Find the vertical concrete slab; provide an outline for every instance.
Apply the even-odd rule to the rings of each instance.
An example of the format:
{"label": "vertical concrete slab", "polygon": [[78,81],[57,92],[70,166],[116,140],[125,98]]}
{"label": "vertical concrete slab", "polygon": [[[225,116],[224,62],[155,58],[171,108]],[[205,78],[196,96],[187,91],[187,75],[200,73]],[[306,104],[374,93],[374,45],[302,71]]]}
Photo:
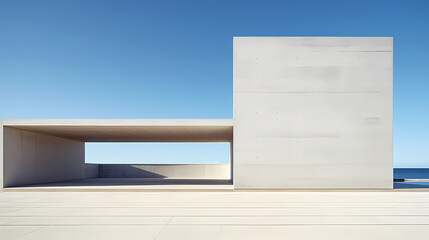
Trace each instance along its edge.
{"label": "vertical concrete slab", "polygon": [[3,157],[3,120],[0,119],[0,192],[4,191],[3,190],[3,180],[4,176],[3,169],[3,162],[4,164]]}
{"label": "vertical concrete slab", "polygon": [[233,146],[233,141],[231,141],[230,144],[230,178],[233,182],[234,176],[234,162],[233,155],[234,157]]}
{"label": "vertical concrete slab", "polygon": [[393,102],[393,39],[382,37],[361,38],[325,37],[234,37],[234,184],[237,189],[256,188],[393,188],[392,128]]}
{"label": "vertical concrete slab", "polygon": [[84,178],[85,170],[85,157],[84,152],[85,144],[82,142],[33,132],[9,127],[3,127],[3,161],[4,173],[2,186],[6,187],[42,183],[72,180]]}

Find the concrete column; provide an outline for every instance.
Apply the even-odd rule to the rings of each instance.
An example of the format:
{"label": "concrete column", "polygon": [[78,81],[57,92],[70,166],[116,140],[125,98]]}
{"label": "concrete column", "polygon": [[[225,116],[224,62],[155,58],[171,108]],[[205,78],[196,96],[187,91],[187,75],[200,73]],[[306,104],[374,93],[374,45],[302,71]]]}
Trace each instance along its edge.
{"label": "concrete column", "polygon": [[0,192],[4,191],[3,190],[4,182],[3,184],[4,178],[4,172],[3,168],[4,164],[3,157],[3,140],[4,142],[3,133],[3,120],[0,119]]}
{"label": "concrete column", "polygon": [[234,153],[233,138],[230,142],[230,165],[229,163],[230,167],[230,178],[232,182],[234,178]]}

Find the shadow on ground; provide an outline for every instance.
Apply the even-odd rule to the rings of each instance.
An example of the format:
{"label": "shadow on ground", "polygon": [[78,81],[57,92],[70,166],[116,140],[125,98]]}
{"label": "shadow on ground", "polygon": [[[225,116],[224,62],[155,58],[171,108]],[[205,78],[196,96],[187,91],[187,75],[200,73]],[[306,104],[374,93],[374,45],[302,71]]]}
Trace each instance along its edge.
{"label": "shadow on ground", "polygon": [[31,187],[59,187],[82,186],[110,186],[133,185],[232,185],[232,181],[228,179],[173,179],[151,178],[91,178],[89,179],[50,183],[30,185],[19,186],[20,188]]}

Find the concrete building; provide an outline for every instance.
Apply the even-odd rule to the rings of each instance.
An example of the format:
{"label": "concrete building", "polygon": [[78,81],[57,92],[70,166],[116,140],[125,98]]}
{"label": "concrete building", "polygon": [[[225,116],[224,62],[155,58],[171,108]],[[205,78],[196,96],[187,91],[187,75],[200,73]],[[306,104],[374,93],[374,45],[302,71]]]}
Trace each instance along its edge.
{"label": "concrete building", "polygon": [[[306,189],[325,188],[346,189],[393,188],[392,126],[393,106],[393,39],[386,37],[236,37],[234,41],[234,119],[186,119],[142,120],[1,120],[0,133],[0,145],[1,187],[10,187],[100,177],[100,166],[87,166],[84,157],[84,142],[229,142],[231,146],[231,166],[138,166],[146,174],[136,173],[141,178],[157,175],[168,178],[228,179],[235,189]],[[122,166],[121,171],[127,171],[127,166]]]}
{"label": "concrete building", "polygon": [[239,188],[392,188],[393,170],[393,148],[392,122],[393,109],[393,67],[392,38],[296,37],[245,37],[234,39],[234,187]]}

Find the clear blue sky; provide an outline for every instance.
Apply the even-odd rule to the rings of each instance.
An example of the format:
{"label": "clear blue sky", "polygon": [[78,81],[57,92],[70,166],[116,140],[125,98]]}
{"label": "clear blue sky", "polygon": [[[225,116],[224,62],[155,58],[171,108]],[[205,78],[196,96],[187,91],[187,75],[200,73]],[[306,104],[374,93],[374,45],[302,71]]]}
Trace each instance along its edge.
{"label": "clear blue sky", "polygon": [[[394,36],[394,161],[396,167],[429,167],[429,1],[376,1],[339,1],[272,1],[268,0],[250,1],[217,0],[209,1],[178,1],[76,0],[64,1],[23,0],[19,1],[0,1],[0,118],[232,118],[232,36]],[[202,157],[207,149],[194,152]]]}

